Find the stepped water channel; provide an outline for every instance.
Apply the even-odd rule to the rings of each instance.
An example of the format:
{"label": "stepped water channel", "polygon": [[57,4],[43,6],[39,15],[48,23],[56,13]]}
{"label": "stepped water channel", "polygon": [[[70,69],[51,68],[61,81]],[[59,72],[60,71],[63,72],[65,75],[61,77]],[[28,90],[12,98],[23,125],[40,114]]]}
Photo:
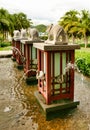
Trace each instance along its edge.
{"label": "stepped water channel", "polygon": [[75,100],[76,100],[80,101],[80,105],[78,105],[78,107],[67,112],[64,112],[61,117],[55,118],[51,119],[53,120],[47,121],[46,121],[45,117],[34,95],[34,91],[38,90],[37,89],[37,85],[35,86],[31,86],[27,85],[24,78],[22,78],[23,74],[23,70],[18,70],[16,66],[16,62],[14,62],[10,59],[12,58],[0,58],[0,130],[90,130],[90,79],[85,77],[84,76],[80,74],[75,72]]}

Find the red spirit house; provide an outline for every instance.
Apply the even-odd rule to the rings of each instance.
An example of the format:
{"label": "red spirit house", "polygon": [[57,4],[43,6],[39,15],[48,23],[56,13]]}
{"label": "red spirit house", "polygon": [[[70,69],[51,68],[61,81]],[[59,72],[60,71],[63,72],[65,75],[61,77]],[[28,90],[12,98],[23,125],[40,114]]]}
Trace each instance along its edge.
{"label": "red spirit house", "polygon": [[80,47],[77,45],[54,45],[42,43],[37,43],[39,44],[34,43],[34,47],[37,48],[38,54],[38,73],[39,71],[38,80],[38,90],[41,95],[45,98],[46,104],[51,104],[53,101],[63,99],[69,99],[73,101],[74,97],[74,70],[75,69],[71,68],[67,70],[66,70],[67,68],[66,67],[69,62],[73,65],[75,60],[74,56],[75,52],[75,49],[79,49]]}
{"label": "red spirit house", "polygon": [[[67,38],[65,33],[62,27],[58,25],[52,26],[54,25],[49,25],[51,26],[47,29],[49,33],[48,34],[48,40],[43,43],[34,43],[33,45],[36,49],[37,47],[38,70],[36,76],[38,80],[38,91],[35,92],[35,95],[39,103],[43,109],[45,113],[47,119],[51,117],[51,114],[57,117],[58,116],[60,115],[59,112],[63,113],[62,112],[61,110],[72,108],[75,108],[78,104],[79,106],[79,101],[75,101],[74,98],[74,70],[75,64],[74,66],[75,59],[74,54],[75,56],[75,49],[79,49],[81,47],[78,45],[74,45],[76,44],[69,45],[67,42]],[[50,113],[50,117],[49,115]],[[58,115],[57,114],[58,112]]]}
{"label": "red spirit house", "polygon": [[22,67],[23,65],[24,56],[23,51],[23,47],[20,41],[22,39],[27,39],[26,31],[25,30],[21,30],[21,34],[18,30],[17,33],[19,33],[18,37],[16,37],[14,36],[13,42],[15,46],[13,46],[13,51],[15,55],[16,60],[18,64],[18,67]]}
{"label": "red spirit house", "polygon": [[12,59],[15,60],[16,60],[16,54],[17,54],[16,50],[17,48],[16,39],[20,38],[20,32],[18,30],[14,30],[14,35],[12,39],[12,48],[13,46],[12,50],[13,54],[12,52]]}
{"label": "red spirit house", "polygon": [[26,40],[21,40],[22,45],[24,49],[24,55],[25,59],[24,66],[24,73],[26,74],[28,82],[30,78],[30,82],[31,80],[31,78],[34,79],[33,77],[35,77],[36,80],[36,76],[37,64],[37,49],[33,47],[33,43],[36,42],[37,43],[38,42],[42,42],[40,38],[39,37],[39,33],[37,29],[35,28],[33,28],[29,30],[29,35],[30,35],[28,39]]}
{"label": "red spirit house", "polygon": [[31,77],[35,76],[36,77],[37,63],[37,49],[33,47],[33,43],[36,42],[40,42],[40,40],[33,40],[29,39],[31,40],[21,40],[22,46],[24,46],[24,55],[25,59],[24,66],[24,74],[25,72],[27,77]]}
{"label": "red spirit house", "polygon": [[16,61],[18,65],[18,66],[22,66],[21,55],[22,57],[21,51],[21,47],[20,38],[16,38],[15,41],[15,45],[16,43],[15,49],[14,47],[16,54]]}

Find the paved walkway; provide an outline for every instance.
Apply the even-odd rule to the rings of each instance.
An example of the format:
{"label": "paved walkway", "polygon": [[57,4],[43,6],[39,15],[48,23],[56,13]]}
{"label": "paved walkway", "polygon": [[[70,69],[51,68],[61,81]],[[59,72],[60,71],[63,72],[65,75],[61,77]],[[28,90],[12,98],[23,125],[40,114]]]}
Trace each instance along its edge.
{"label": "paved walkway", "polygon": [[0,58],[9,57],[13,56],[12,55],[12,50],[8,50],[6,51],[0,51]]}

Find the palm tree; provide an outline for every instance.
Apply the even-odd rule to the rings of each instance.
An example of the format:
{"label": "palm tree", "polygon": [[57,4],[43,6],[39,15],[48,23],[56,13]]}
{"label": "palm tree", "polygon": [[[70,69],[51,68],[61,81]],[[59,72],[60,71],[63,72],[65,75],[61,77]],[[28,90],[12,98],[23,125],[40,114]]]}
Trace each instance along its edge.
{"label": "palm tree", "polygon": [[13,31],[16,29],[17,30],[19,30],[23,28],[25,29],[29,28],[31,24],[32,24],[31,19],[27,19],[27,16],[23,13],[22,12],[17,14],[11,14],[5,9],[1,8],[0,11],[0,30],[2,34],[3,32],[3,40],[6,39],[6,34],[8,34],[8,31],[11,35],[12,36],[13,35]]}
{"label": "palm tree", "polygon": [[77,30],[77,24],[79,19],[78,18],[79,12],[75,10],[71,10],[71,11],[66,12],[64,16],[60,19],[59,24],[64,27],[64,28],[66,32],[69,36],[72,36],[72,40],[74,44],[75,40],[75,38]]}
{"label": "palm tree", "polygon": [[0,29],[3,34],[3,41],[6,37],[6,33],[9,29],[9,15],[8,11],[2,8],[0,10]]}
{"label": "palm tree", "polygon": [[82,34],[84,38],[85,44],[85,49],[87,47],[88,41],[88,36],[90,36],[90,15],[89,11],[83,10],[81,12],[81,19],[79,24],[78,22],[78,33]]}
{"label": "palm tree", "polygon": [[31,19],[27,19],[27,17],[24,13],[20,12],[22,13],[14,14],[13,13],[13,18],[14,22],[13,20],[14,24],[14,28],[18,30],[20,30],[21,28],[28,29],[26,28],[30,27],[30,23],[31,25],[30,20]]}
{"label": "palm tree", "polygon": [[15,28],[14,27],[14,21],[15,23],[14,18],[12,14],[9,14],[9,32],[11,36],[13,36],[13,32]]}

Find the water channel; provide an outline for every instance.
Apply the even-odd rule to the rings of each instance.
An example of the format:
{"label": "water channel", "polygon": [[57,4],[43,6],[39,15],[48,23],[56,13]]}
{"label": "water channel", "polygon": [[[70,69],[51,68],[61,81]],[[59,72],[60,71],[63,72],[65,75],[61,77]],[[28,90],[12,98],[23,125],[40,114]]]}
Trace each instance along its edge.
{"label": "water channel", "polygon": [[60,117],[53,119],[49,121],[46,121],[45,117],[34,95],[34,91],[37,90],[37,85],[35,86],[30,86],[26,84],[25,79],[22,79],[23,74],[23,70],[18,70],[16,66],[16,62],[14,62],[10,59],[12,58],[0,58],[0,130],[90,130],[90,79],[85,77],[82,75],[78,73],[75,73],[75,100],[79,100],[80,101],[80,105],[75,109],[73,109],[67,114],[62,117]]}

